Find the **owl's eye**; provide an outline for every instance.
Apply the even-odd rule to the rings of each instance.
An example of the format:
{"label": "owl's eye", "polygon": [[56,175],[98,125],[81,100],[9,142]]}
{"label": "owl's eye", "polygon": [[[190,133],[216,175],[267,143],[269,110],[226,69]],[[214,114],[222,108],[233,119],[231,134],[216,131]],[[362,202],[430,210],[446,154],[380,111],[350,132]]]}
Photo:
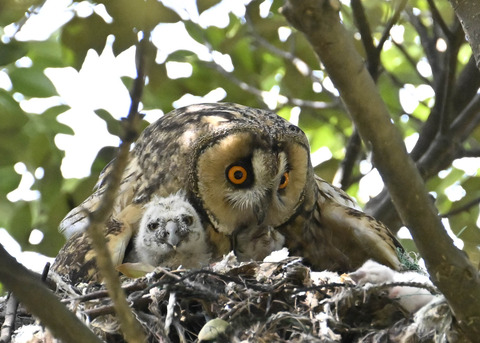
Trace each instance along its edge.
{"label": "owl's eye", "polygon": [[244,184],[247,180],[248,174],[247,169],[242,166],[236,165],[234,165],[227,168],[227,177],[230,182],[236,185],[240,185]]}
{"label": "owl's eye", "polygon": [[285,189],[287,186],[289,182],[289,173],[285,171],[281,178],[280,183],[278,188],[281,189]]}
{"label": "owl's eye", "polygon": [[155,221],[156,222],[151,222],[147,224],[147,228],[152,231],[156,230],[159,226],[159,223]]}
{"label": "owl's eye", "polygon": [[182,219],[183,219],[183,220],[187,226],[191,226],[193,223],[193,217],[189,215],[184,215]]}

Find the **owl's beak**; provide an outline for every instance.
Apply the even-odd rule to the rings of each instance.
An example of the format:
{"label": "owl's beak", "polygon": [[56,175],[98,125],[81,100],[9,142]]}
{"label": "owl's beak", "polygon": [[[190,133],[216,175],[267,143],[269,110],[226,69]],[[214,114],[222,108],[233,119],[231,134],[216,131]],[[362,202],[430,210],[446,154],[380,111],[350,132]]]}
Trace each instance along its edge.
{"label": "owl's beak", "polygon": [[166,241],[167,239],[167,243],[171,245],[174,249],[177,247],[180,242],[180,237],[178,233],[178,226],[176,222],[172,221],[167,221],[165,229],[168,235]]}
{"label": "owl's beak", "polygon": [[266,215],[266,209],[263,203],[263,202],[259,204],[255,204],[254,209],[254,213],[257,220],[257,225],[261,225],[265,219]]}

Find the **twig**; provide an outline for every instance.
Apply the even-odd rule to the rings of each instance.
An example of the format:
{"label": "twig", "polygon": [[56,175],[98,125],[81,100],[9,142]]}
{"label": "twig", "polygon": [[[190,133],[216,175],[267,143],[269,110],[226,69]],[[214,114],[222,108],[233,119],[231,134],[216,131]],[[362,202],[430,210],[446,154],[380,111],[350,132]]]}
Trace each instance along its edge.
{"label": "twig", "polygon": [[358,29],[361,36],[362,43],[366,53],[367,58],[367,68],[373,79],[376,80],[379,74],[380,52],[376,48],[372,37],[372,33],[361,1],[359,0],[351,0],[351,6],[356,25]]}
{"label": "twig", "polygon": [[150,37],[150,33],[146,31],[143,38],[137,45],[136,63],[137,65],[137,75],[131,93],[131,105],[127,118],[123,121],[124,125],[124,136],[120,145],[117,157],[113,163],[113,167],[104,193],[103,193],[99,208],[94,212],[89,214],[90,224],[87,231],[90,236],[93,248],[96,254],[96,262],[99,270],[104,279],[111,299],[112,299],[125,339],[129,342],[145,342],[146,338],[140,325],[134,316],[126,300],[125,292],[122,289],[117,271],[114,268],[107,246],[103,230],[105,223],[110,215],[115,199],[115,197],[128,161],[130,145],[134,142],[138,135],[138,129],[141,118],[138,112],[139,105],[145,82],[145,78],[146,50],[148,46]]}
{"label": "twig", "polygon": [[[208,62],[204,65],[213,69],[221,74],[241,89],[257,97],[262,101],[264,101],[264,97],[268,94],[268,92],[257,88],[239,79],[233,75],[233,73],[228,72],[221,66],[214,62]],[[337,104],[328,102],[307,100],[289,97],[279,94],[278,96],[280,101],[284,104],[289,103],[295,106],[306,107],[317,109],[324,109],[333,108],[337,106]]]}
{"label": "twig", "polygon": [[438,9],[433,0],[427,0],[428,3],[432,14],[432,18],[434,22],[435,23],[439,25],[441,29],[445,36],[449,39],[451,38],[453,33],[451,31],[448,26],[443,19]]}
{"label": "twig", "polygon": [[416,66],[417,63],[404,47],[400,44],[394,41],[393,42],[393,43],[399,50],[403,55],[406,59],[408,63],[412,66],[412,68],[419,78],[426,84],[431,86],[432,84],[431,80],[421,75]]}
{"label": "twig", "polygon": [[377,284],[373,285],[367,289],[370,290],[381,290],[399,286],[400,287],[408,287],[421,288],[426,290],[433,295],[436,295],[441,294],[437,288],[428,284],[417,282],[386,282],[388,283]]}
{"label": "twig", "polygon": [[353,181],[352,177],[354,168],[357,164],[358,158],[362,150],[362,145],[360,137],[357,130],[354,130],[347,143],[345,156],[341,163],[341,173],[342,173],[340,182],[342,190],[345,190],[352,185]]}
{"label": "twig", "polygon": [[431,38],[426,27],[417,16],[413,14],[413,10],[409,7],[407,7],[406,11],[409,17],[410,22],[414,27],[418,34],[420,38],[421,44],[432,70],[433,76],[437,75],[439,71],[441,71],[442,67],[438,58],[439,53],[436,49],[436,37]]}
{"label": "twig", "polygon": [[390,35],[390,31],[394,24],[396,24],[399,19],[402,12],[404,10],[408,0],[401,0],[397,7],[395,8],[395,12],[386,25],[382,35],[377,46],[377,51],[379,55],[384,46],[384,44]]}
{"label": "twig", "polygon": [[475,199],[465,204],[446,213],[439,215],[443,218],[447,218],[458,214],[463,212],[467,211],[474,206],[480,204],[480,197]]}
{"label": "twig", "polygon": [[51,265],[50,262],[47,262],[44,267],[41,277],[41,280],[44,282],[48,281],[47,280],[48,275],[50,268]]}
{"label": "twig", "polygon": [[[332,100],[332,102],[339,103],[338,97],[326,89],[323,85],[323,80],[314,74],[314,72],[308,65],[308,64],[298,57],[291,53],[278,48],[272,44],[267,40],[258,34],[247,13],[245,16],[247,26],[248,26],[250,34],[251,34],[259,44],[274,54],[279,56],[290,62],[297,70],[300,74],[304,76],[308,76],[313,82],[317,82],[321,84],[323,88],[322,92],[329,96]],[[307,107],[313,107],[312,105]]]}
{"label": "twig", "polygon": [[17,311],[18,305],[18,301],[13,293],[9,292],[5,310],[5,318],[3,323],[1,327],[0,336],[0,343],[6,343],[11,341],[11,336],[15,327],[15,318]]}
{"label": "twig", "polygon": [[[69,298],[60,300],[64,303],[75,301],[82,301],[80,302],[87,301],[97,299],[105,298],[108,297],[108,291],[106,290],[101,290],[94,292],[88,293],[84,295]],[[130,285],[124,286],[122,286],[122,289],[127,293],[132,292],[143,289],[147,286],[143,283],[135,283]]]}

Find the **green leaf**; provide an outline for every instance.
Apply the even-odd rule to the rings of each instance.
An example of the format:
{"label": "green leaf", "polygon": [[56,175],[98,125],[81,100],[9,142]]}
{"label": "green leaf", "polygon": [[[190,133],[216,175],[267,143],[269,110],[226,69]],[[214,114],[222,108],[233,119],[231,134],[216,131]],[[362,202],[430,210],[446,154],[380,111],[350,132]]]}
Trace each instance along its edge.
{"label": "green leaf", "polygon": [[[45,164],[46,161],[51,154],[52,145],[47,135],[43,133],[37,133],[31,137],[29,143],[27,151],[27,157],[24,161],[29,168],[34,169]],[[57,148],[54,145],[53,148]]]}
{"label": "green leaf", "polygon": [[16,189],[20,183],[21,177],[22,176],[17,173],[16,173],[12,165],[1,167],[0,168],[0,194],[6,194]]}
{"label": "green leaf", "polygon": [[197,24],[191,21],[183,21],[183,23],[188,33],[193,39],[201,44],[205,44],[205,34],[202,28]]}
{"label": "green leaf", "polygon": [[68,59],[64,52],[63,48],[57,34],[53,34],[48,40],[42,41],[32,41],[28,42],[28,52],[27,56],[32,60],[34,65],[39,68],[43,69],[48,67],[52,68],[59,67],[64,67],[68,65]]}
{"label": "green leaf", "polygon": [[99,16],[94,13],[86,18],[75,17],[63,27],[61,38],[61,41],[64,47],[68,48],[74,55],[74,67],[78,70],[81,66],[89,49],[93,49],[100,55],[105,46],[107,36],[110,34],[111,27]]}
{"label": "green leaf", "polygon": [[26,54],[28,50],[25,43],[16,41],[12,41],[7,44],[0,42],[0,67],[14,62]]}
{"label": "green leaf", "polygon": [[16,130],[18,130],[25,125],[28,120],[28,118],[20,107],[18,103],[13,99],[9,93],[2,89],[0,89],[0,132],[10,132]]}
{"label": "green leaf", "polygon": [[115,118],[107,111],[103,109],[97,109],[99,110],[95,110],[96,115],[98,116],[105,121],[107,125],[107,129],[110,134],[115,135],[121,137],[123,134],[123,130],[121,125],[119,121]]}
{"label": "green leaf", "polygon": [[181,18],[175,11],[168,7],[164,6],[161,2],[154,0],[147,1],[147,12],[152,20],[152,24],[165,23],[175,23],[181,20]]}
{"label": "green leaf", "polygon": [[196,56],[197,55],[193,52],[189,50],[178,50],[168,55],[167,61],[173,61],[184,62],[189,59]]}
{"label": "green leaf", "polygon": [[6,26],[14,22],[18,21],[24,17],[26,13],[33,9],[32,6],[42,3],[42,1],[36,0],[25,0],[21,1],[17,0],[2,0],[0,3],[0,26]]}
{"label": "green leaf", "polygon": [[222,1],[220,0],[197,0],[197,7],[199,14],[200,14],[206,10],[216,5]]}
{"label": "green leaf", "polygon": [[113,1],[103,0],[98,1],[104,4],[108,12],[113,18],[114,23],[124,26],[133,31],[151,30],[160,23],[174,23],[181,20],[180,16],[173,10],[163,5],[163,3],[156,0],[117,0]]}
{"label": "green leaf", "polygon": [[11,80],[13,85],[14,90],[23,94],[30,97],[49,97],[57,94],[56,90],[53,84],[47,76],[44,73],[43,69],[38,68],[34,66],[29,68],[17,68],[12,70],[9,74]]}
{"label": "green leaf", "polygon": [[30,204],[26,202],[20,202],[17,206],[13,214],[10,218],[9,223],[6,229],[15,240],[22,246],[28,245],[28,241],[32,228],[32,217]]}

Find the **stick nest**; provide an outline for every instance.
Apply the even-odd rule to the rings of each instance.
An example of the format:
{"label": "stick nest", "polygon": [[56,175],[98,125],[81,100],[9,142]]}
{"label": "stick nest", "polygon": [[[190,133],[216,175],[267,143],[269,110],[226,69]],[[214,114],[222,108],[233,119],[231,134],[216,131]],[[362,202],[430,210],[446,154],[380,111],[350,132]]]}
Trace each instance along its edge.
{"label": "stick nest", "polygon": [[[397,302],[386,297],[386,285],[371,287],[359,287],[346,275],[341,275],[331,272],[313,272],[298,258],[288,257],[279,262],[258,262],[238,263],[233,255],[227,255],[223,260],[209,267],[197,270],[168,270],[160,268],[144,277],[133,279],[125,277],[122,283],[129,302],[137,318],[147,333],[149,342],[356,342],[448,342],[457,341],[459,336],[450,309],[441,295],[414,314],[407,313]],[[56,281],[58,296],[99,336],[107,342],[124,342],[114,315],[113,306],[103,285],[97,284],[80,284],[72,286],[54,277]]]}

